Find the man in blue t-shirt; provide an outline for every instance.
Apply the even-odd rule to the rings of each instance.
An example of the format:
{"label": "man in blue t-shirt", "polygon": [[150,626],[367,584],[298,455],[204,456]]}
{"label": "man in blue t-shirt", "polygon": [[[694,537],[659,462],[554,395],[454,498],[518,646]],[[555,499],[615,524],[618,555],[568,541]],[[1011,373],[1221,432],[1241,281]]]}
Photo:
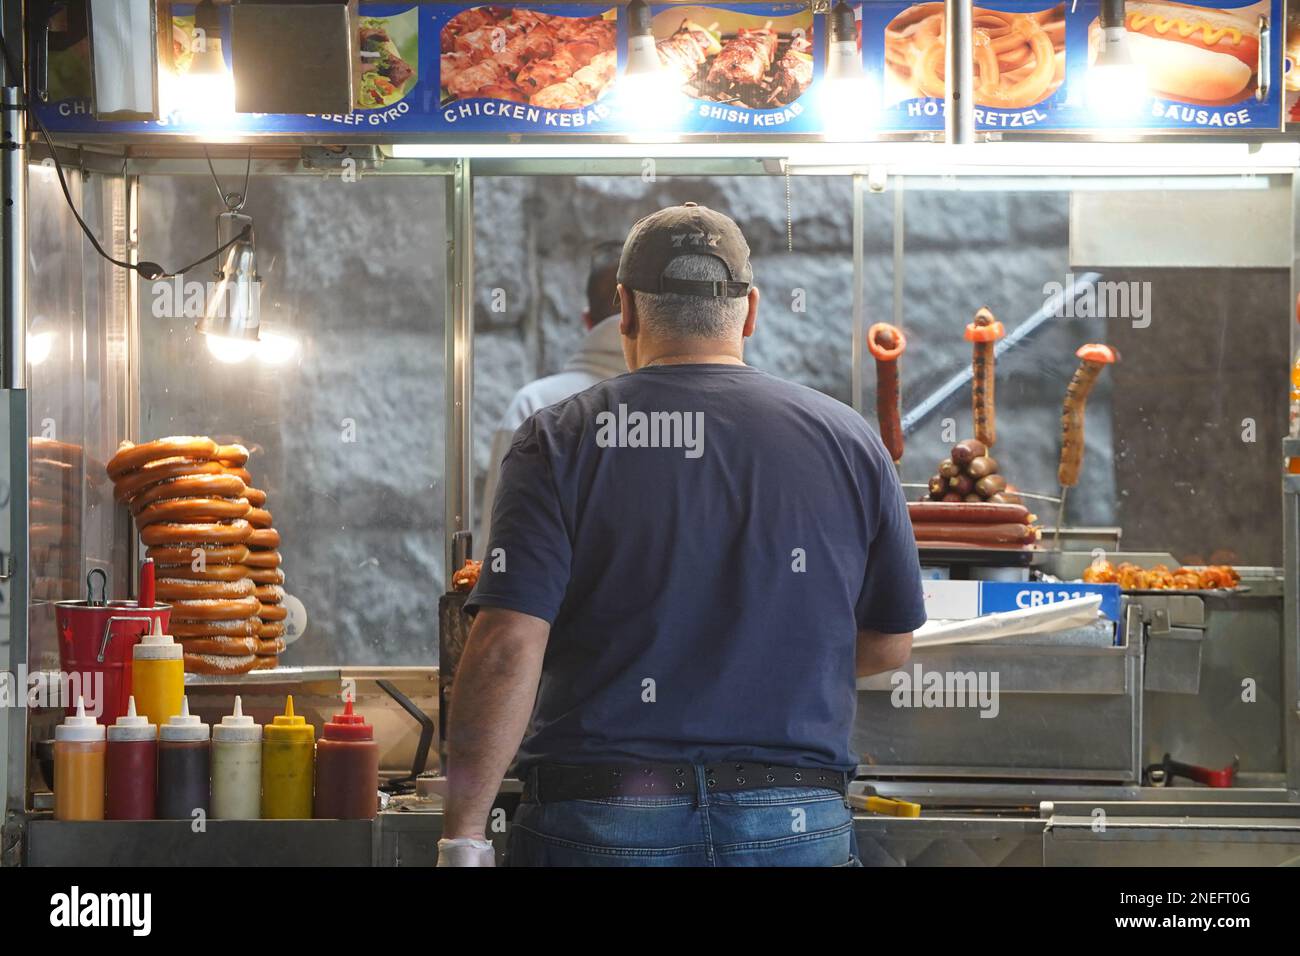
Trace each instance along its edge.
{"label": "man in blue t-shirt", "polygon": [[624,246],[618,274],[623,348],[630,371],[536,413],[519,428],[504,462],[481,576],[467,606],[476,616],[455,684],[450,716],[449,785],[442,850],[448,861],[479,840],[503,776],[516,756],[526,792],[510,829],[511,865],[852,865],[856,853],[844,791],[857,763],[849,745],[857,677],[902,667],[910,656],[911,632],[925,622],[917,549],[896,472],[878,437],[852,409],[816,391],[778,379],[743,363],[743,343],[755,330],[758,302],[745,239],[732,219],[688,203],[656,212],[635,224]]}

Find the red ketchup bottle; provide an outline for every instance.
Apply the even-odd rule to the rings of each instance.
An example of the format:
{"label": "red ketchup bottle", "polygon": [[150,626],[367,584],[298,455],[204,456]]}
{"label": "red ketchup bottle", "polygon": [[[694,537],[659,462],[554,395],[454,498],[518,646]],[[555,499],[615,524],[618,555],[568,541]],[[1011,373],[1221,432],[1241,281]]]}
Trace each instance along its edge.
{"label": "red ketchup bottle", "polygon": [[314,817],[318,819],[372,819],[376,816],[378,803],[379,751],[373,736],[373,727],[367,723],[362,715],[354,713],[352,700],[348,699],[343,713],[334,715],[333,720],[325,724],[316,749],[316,781],[314,805]]}
{"label": "red ketchup bottle", "polygon": [[127,713],[107,728],[106,776],[107,782],[105,817],[110,820],[146,820],[155,818],[157,774],[157,727],[136,712],[135,697],[130,696]]}

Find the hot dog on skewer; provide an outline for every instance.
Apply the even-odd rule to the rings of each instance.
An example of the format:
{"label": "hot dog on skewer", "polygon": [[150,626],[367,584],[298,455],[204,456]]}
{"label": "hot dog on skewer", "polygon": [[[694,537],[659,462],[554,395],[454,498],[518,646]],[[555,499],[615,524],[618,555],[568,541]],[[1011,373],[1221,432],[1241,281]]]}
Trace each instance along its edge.
{"label": "hot dog on skewer", "polygon": [[906,348],[906,339],[901,330],[887,323],[876,323],[871,326],[867,335],[868,349],[876,361],[877,377],[877,413],[879,427],[883,443],[896,464],[901,461],[904,449],[904,441],[901,423],[900,390],[898,367],[898,359]]}
{"label": "hot dog on skewer", "polygon": [[1084,449],[1084,424],[1087,399],[1103,368],[1118,361],[1120,353],[1111,346],[1093,343],[1081,346],[1075,353],[1081,361],[1068,386],[1062,412],[1062,444],[1058,478],[1063,489],[1077,485],[1080,475]]}
{"label": "hot dog on skewer", "polygon": [[995,342],[1004,336],[1004,327],[987,307],[981,307],[975,315],[973,321],[965,327],[965,339],[973,343],[972,377],[972,408],[975,438],[987,446],[992,447],[996,440],[995,409]]}

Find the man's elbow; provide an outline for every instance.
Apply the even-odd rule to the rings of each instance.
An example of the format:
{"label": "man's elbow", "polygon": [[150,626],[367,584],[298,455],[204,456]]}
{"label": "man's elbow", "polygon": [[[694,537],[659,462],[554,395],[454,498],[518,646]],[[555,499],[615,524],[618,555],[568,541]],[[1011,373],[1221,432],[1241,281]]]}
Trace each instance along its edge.
{"label": "man's elbow", "polygon": [[859,632],[856,667],[858,678],[900,669],[910,660],[912,647],[912,633],[898,634],[885,634],[877,632]]}
{"label": "man's elbow", "polygon": [[906,665],[911,658],[913,638],[912,632],[902,635],[896,635],[883,650],[881,670],[896,670]]}

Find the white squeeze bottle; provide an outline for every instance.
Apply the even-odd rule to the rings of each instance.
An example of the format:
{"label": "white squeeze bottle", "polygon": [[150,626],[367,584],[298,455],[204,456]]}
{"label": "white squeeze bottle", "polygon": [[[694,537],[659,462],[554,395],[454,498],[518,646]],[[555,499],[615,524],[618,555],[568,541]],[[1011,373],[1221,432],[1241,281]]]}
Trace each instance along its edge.
{"label": "white squeeze bottle", "polygon": [[236,696],[232,713],[223,717],[212,729],[212,796],[211,811],[214,819],[256,819],[260,817],[261,791],[262,727],[254,722],[252,717],[243,714],[241,697]]}

